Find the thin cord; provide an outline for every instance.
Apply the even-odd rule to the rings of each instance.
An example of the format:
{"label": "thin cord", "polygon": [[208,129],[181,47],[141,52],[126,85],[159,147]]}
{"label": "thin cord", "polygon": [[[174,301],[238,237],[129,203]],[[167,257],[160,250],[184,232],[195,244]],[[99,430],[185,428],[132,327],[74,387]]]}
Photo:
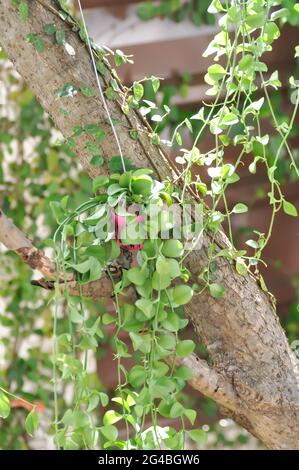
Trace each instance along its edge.
{"label": "thin cord", "polygon": [[110,124],[116,141],[120,156],[122,164],[123,170],[125,173],[126,169],[125,162],[120,143],[115,127],[111,118],[110,114],[105,97],[103,93],[97,70],[96,65],[94,58],[93,52],[90,41],[85,20],[80,0],[77,0],[84,28],[90,54],[93,66],[100,95]]}

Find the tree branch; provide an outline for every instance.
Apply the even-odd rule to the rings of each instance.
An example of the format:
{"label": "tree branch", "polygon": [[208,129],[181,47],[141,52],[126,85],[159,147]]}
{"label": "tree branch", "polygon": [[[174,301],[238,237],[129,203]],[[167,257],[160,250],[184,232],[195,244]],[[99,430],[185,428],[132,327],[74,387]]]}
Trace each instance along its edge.
{"label": "tree branch", "polygon": [[[83,285],[78,285],[73,273],[59,273],[58,277],[55,263],[48,258],[43,252],[35,247],[29,239],[25,236],[23,232],[19,230],[9,218],[0,209],[0,242],[9,250],[13,251],[22,258],[25,263],[29,265],[31,269],[39,271],[46,279],[33,281],[33,284],[48,289],[54,289],[54,281],[59,279],[62,292],[67,288],[71,295],[82,295],[86,297],[90,297],[94,299],[99,298],[110,298],[113,294],[113,288],[112,283],[108,275],[104,273],[100,279]],[[135,295],[134,290],[127,288],[122,296],[123,301],[132,302],[135,300]],[[118,280],[119,275],[114,273],[110,273]]]}

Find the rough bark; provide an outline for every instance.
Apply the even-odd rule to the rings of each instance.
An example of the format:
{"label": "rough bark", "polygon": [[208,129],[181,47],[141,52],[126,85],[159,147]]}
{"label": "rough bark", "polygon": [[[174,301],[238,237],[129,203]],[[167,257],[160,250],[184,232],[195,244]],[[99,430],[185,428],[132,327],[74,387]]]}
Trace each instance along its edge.
{"label": "rough bark", "polygon": [[[211,386],[207,387],[198,379],[196,388],[210,396],[222,405],[224,412],[241,424],[271,449],[299,449],[299,376],[298,365],[275,313],[269,295],[261,290],[253,276],[249,275],[243,277],[236,273],[234,265],[224,258],[219,258],[218,281],[226,287],[225,296],[217,301],[206,291],[192,300],[186,310],[200,341],[204,343],[208,351],[213,368],[215,383],[214,394]],[[68,82],[87,85],[96,90],[96,84],[88,52],[76,33],[56,15],[35,0],[30,1],[30,14],[27,23],[21,23],[16,7],[8,0],[0,0],[0,42],[45,109],[65,136],[71,135],[74,126],[95,122],[105,130],[107,137],[102,144],[102,150],[106,165],[110,157],[117,154],[116,146],[100,98],[87,98],[80,94],[71,99],[63,99],[63,107],[70,111],[67,117],[58,112],[61,104],[54,96],[54,92]],[[124,116],[119,105],[110,101],[109,105],[113,118],[119,119],[122,124],[117,127],[124,152],[136,166],[153,168],[160,179],[171,178],[173,171],[161,149],[151,144],[146,132],[141,132],[139,141],[130,139],[128,128],[146,129],[146,125],[138,113],[133,112],[128,116]],[[76,56],[69,56],[63,49],[42,33],[43,24],[54,23],[66,31],[67,40],[76,51]],[[195,278],[207,262],[207,250],[211,242],[209,234],[205,232],[202,250],[191,253],[186,263]],[[96,176],[99,171],[90,165],[89,155],[84,146],[86,139],[82,136],[77,139],[76,152],[80,163],[91,176]],[[47,47],[40,55],[25,38],[30,31],[42,35]],[[193,362],[194,377],[201,377],[206,364]],[[228,242],[224,234],[220,232],[215,241],[221,247],[227,246]],[[226,393],[224,402],[217,394],[219,383]],[[48,0],[47,4],[57,8],[57,3]],[[101,171],[108,171],[105,164]],[[107,84],[106,76],[102,86]]]}

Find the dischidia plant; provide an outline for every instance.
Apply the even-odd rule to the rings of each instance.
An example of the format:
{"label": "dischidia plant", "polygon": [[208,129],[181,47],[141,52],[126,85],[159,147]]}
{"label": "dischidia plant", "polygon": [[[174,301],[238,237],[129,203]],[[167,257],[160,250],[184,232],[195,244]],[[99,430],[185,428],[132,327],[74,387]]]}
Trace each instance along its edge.
{"label": "dischidia plant", "polygon": [[[166,106],[164,115],[156,112],[156,103],[143,99],[144,92],[143,81],[149,79],[156,93],[161,85],[158,77],[152,77],[134,82],[131,88],[122,86],[110,59],[118,66],[132,59],[121,52],[98,47],[89,38],[80,3],[81,21],[74,19],[62,3],[48,5],[46,0],[36,0],[76,30],[88,49],[96,76],[97,88],[93,89],[83,84],[67,83],[55,92],[57,105],[67,115],[64,103],[79,94],[91,99],[99,93],[119,152],[119,156],[110,156],[110,176],[98,176],[93,181],[92,196],[71,212],[67,198],[51,205],[59,225],[52,240],[48,240],[55,252],[57,278],[54,284],[53,369],[54,408],[53,431],[55,446],[65,449],[146,449],[159,448],[184,449],[189,438],[199,444],[206,443],[206,432],[195,427],[196,411],[188,407],[181,397],[181,392],[192,374],[187,361],[195,348],[194,342],[181,336],[188,322],[184,315],[184,306],[207,290],[216,300],[225,295],[225,287],[215,279],[219,260],[227,257],[241,276],[253,273],[266,293],[267,288],[259,272],[263,251],[271,236],[276,214],[281,210],[292,217],[298,215],[295,206],[285,198],[276,175],[277,164],[283,151],[287,153],[291,172],[298,178],[299,169],[288,140],[292,132],[299,104],[298,81],[290,77],[290,98],[293,108],[289,121],[278,122],[271,103],[271,92],[282,86],[277,71],[266,77],[267,66],[262,59],[264,53],[271,51],[273,42],[280,36],[279,26],[289,12],[275,0],[213,0],[207,11],[218,20],[219,30],[205,52],[204,57],[213,57],[215,63],[208,67],[205,80],[209,87],[207,95],[214,97],[212,104],[205,104],[190,120],[186,119],[176,127],[173,137],[163,143],[169,146],[182,146],[182,131],[192,134],[193,144],[190,149],[182,148],[175,166],[169,161],[173,175],[163,181],[151,168],[135,168],[128,156],[124,156],[118,132],[121,125],[109,111],[107,100],[115,101],[126,115],[133,109],[143,116],[150,115],[153,129],[146,123],[143,128],[128,128],[129,136],[135,140],[146,131],[154,145],[160,145],[159,125],[171,110]],[[255,173],[258,167],[264,166],[269,180],[269,204],[273,208],[268,233],[256,233],[256,239],[247,240],[247,245],[255,250],[253,255],[235,248],[231,224],[231,214],[247,213],[248,207],[241,201],[229,209],[226,197],[227,188],[239,180],[238,169],[250,158],[249,172]],[[114,333],[112,342],[118,373],[118,384],[112,399],[94,386],[88,375],[88,365],[108,327]],[[203,222],[190,244],[174,237],[175,224],[171,209],[175,205],[183,209],[195,200],[202,210]],[[97,168],[105,163],[99,147],[107,135],[99,125],[83,121],[63,143],[75,149],[77,137],[84,135],[92,164]],[[43,24],[43,33],[30,32],[26,38],[41,55],[51,40],[72,56],[74,52],[62,29],[58,29],[55,23]],[[194,276],[188,267],[188,257],[200,239],[204,231],[211,235],[207,265]],[[274,160],[267,159],[268,134],[264,134],[261,123],[261,109],[269,108],[279,141]],[[113,299],[115,313],[104,312],[96,317],[90,314],[85,302],[86,297],[109,297]],[[71,403],[67,411],[62,414],[60,408],[62,390],[72,384]],[[26,420],[26,428],[31,435],[38,428],[38,414],[34,406]],[[228,226],[229,242],[222,249],[215,240],[223,222]],[[9,392],[1,388],[0,410],[3,417],[9,414]],[[26,0],[13,0],[17,4],[22,21],[26,21],[30,12]],[[204,132],[210,132],[213,143],[210,149],[203,153],[200,148]],[[227,163],[227,151],[233,145],[239,153],[233,163]],[[161,417],[180,425],[163,427],[158,423]],[[192,208],[189,228],[196,229],[195,214]],[[123,341],[123,332],[128,332],[131,348]],[[124,364],[128,357],[136,363],[128,369]],[[156,211],[154,220],[146,218],[154,206]],[[108,69],[112,75],[110,83],[104,81]],[[293,4],[292,13],[299,13],[299,4]],[[105,411],[101,418],[98,412],[100,405]],[[294,55],[299,57],[299,45]]]}

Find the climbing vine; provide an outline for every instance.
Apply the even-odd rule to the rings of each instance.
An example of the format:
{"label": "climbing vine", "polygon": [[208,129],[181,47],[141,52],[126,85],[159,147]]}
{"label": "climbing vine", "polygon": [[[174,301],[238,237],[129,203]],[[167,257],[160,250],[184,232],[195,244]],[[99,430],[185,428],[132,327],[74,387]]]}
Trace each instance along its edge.
{"label": "climbing vine", "polygon": [[[279,89],[281,85],[277,70],[268,75],[268,68],[262,57],[280,35],[279,23],[287,15],[279,0],[222,1],[212,0],[207,13],[218,20],[220,30],[204,53],[204,57],[213,57],[214,63],[208,67],[205,80],[209,87],[207,95],[214,97],[212,104],[204,104],[195,115],[180,122],[169,140],[159,138],[159,127],[171,111],[167,105],[160,113],[155,102],[144,99],[144,82],[150,82],[155,94],[159,91],[160,79],[153,76],[133,83],[131,87],[122,86],[111,63],[116,67],[132,60],[119,50],[115,52],[95,46],[89,38],[83,16],[80,21],[74,19],[64,5],[55,1],[56,7],[37,0],[77,32],[90,53],[97,78],[98,89],[93,89],[82,83],[66,83],[54,93],[61,113],[68,115],[63,103],[80,93],[88,99],[100,95],[118,145],[120,156],[110,156],[110,175],[95,177],[90,197],[72,210],[67,196],[51,204],[58,226],[53,239],[48,241],[55,254],[57,277],[52,301],[54,308],[52,345],[54,408],[53,433],[56,447],[65,449],[96,448],[145,449],[158,448],[183,449],[188,438],[200,444],[206,443],[205,431],[194,428],[197,413],[182,402],[180,393],[193,373],[183,362],[196,348],[192,340],[182,338],[181,334],[188,322],[184,315],[184,306],[206,290],[217,300],[225,294],[225,287],[215,281],[219,258],[223,257],[232,262],[240,275],[254,274],[265,292],[267,288],[259,270],[263,252],[270,238],[277,213],[282,210],[290,216],[297,216],[297,209],[283,194],[277,174],[277,165],[283,151],[287,153],[290,169],[297,179],[299,175],[298,163],[288,143],[295,121],[299,104],[298,82],[293,76],[289,78],[290,98],[293,108],[289,121],[278,122],[272,104],[270,91]],[[106,103],[115,100],[126,114],[135,109],[143,116],[149,115],[154,128],[126,129],[132,139],[139,139],[141,132],[146,133],[154,145],[183,146],[183,131],[192,134],[193,144],[190,149],[182,148],[177,157],[173,180],[159,181],[151,169],[134,167],[129,157],[123,156],[115,121]],[[247,212],[248,206],[242,201],[229,208],[225,190],[240,179],[238,171],[245,163],[254,175],[258,167],[265,166],[269,182],[268,198],[272,213],[267,233],[255,232],[255,238],[246,241],[249,251],[235,249],[230,217]],[[108,326],[113,332],[113,348],[118,371],[118,385],[113,398],[98,390],[88,378],[88,364]],[[100,144],[108,136],[100,126],[82,122],[62,144],[76,150],[76,139],[84,134],[92,165],[100,167],[105,163]],[[86,288],[104,278],[110,282],[115,313],[91,314],[85,307]],[[65,31],[52,23],[43,25],[43,33],[30,32],[26,38],[40,55],[53,43],[64,48],[66,54],[75,54]],[[196,210],[191,210],[190,227],[198,229],[194,213],[200,208],[204,220],[190,243],[175,237],[176,224],[171,207],[184,209],[196,200]],[[185,262],[206,231],[212,235],[212,242],[208,248],[208,263],[194,280]],[[279,141],[272,161],[267,158],[268,135],[261,124],[261,112],[267,106]],[[66,384],[72,386],[71,406],[62,415],[60,411],[60,396]],[[10,411],[9,392],[0,388],[0,416],[7,417]],[[34,404],[26,420],[26,429],[32,435],[38,427],[38,414]],[[223,249],[215,242],[222,223],[227,224],[230,243]],[[21,21],[27,21],[30,10],[26,1],[12,2],[18,6]],[[210,133],[214,145],[203,153],[200,148],[204,132]],[[159,417],[180,421],[180,431],[173,426],[160,427]],[[227,160],[227,153],[233,145],[239,152],[234,162]],[[122,339],[122,331],[128,332],[131,342],[130,348]],[[105,410],[100,420],[95,412],[100,406]],[[135,361],[130,369],[123,364],[129,358]],[[298,15],[299,5],[293,4],[293,14]],[[155,207],[155,219],[147,217]],[[194,121],[201,125],[195,133]]]}

